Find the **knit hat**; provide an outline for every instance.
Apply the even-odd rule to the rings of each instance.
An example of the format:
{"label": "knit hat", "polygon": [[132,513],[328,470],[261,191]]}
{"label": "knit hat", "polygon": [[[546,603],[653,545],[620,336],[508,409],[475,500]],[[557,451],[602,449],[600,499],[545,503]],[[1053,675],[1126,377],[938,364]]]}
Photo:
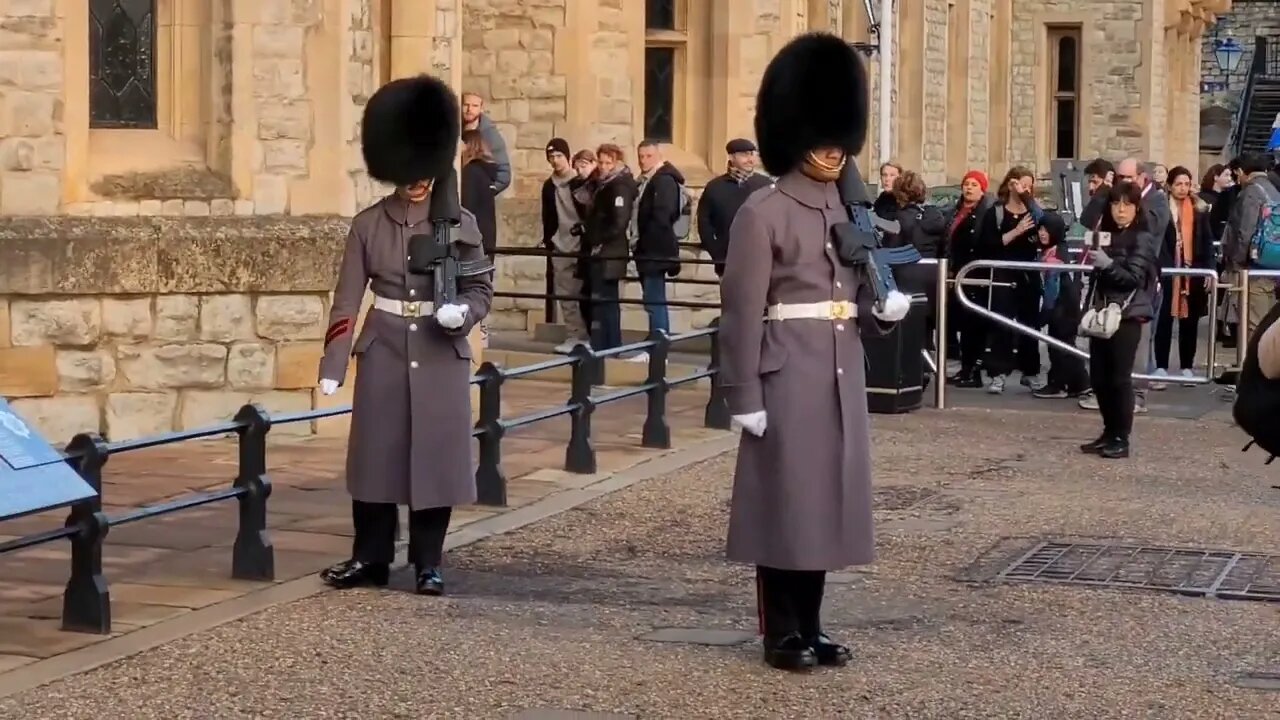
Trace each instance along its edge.
{"label": "knit hat", "polygon": [[547,145],[545,151],[548,157],[555,152],[563,154],[567,160],[571,154],[570,147],[567,141],[562,138],[557,137],[550,140]]}
{"label": "knit hat", "polygon": [[988,191],[989,185],[989,180],[986,174],[979,170],[971,170],[964,175],[962,179],[962,184],[966,181],[972,179],[977,182],[984,193]]}

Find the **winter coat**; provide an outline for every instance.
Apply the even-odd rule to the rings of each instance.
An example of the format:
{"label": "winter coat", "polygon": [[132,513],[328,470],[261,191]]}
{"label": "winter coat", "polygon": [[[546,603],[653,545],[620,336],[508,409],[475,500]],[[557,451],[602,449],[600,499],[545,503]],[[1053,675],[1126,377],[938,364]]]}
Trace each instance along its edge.
{"label": "winter coat", "polygon": [[674,231],[674,224],[680,215],[681,189],[685,180],[681,172],[669,163],[663,163],[654,173],[644,187],[636,205],[637,239],[634,253],[637,258],[636,263],[637,272],[641,274],[666,274],[674,277],[680,270],[680,254],[679,241]]}
{"label": "winter coat", "polygon": [[1155,295],[1160,271],[1157,254],[1158,244],[1149,233],[1136,222],[1121,231],[1109,219],[1103,222],[1101,229],[1112,234],[1111,245],[1103,250],[1113,261],[1105,269],[1095,269],[1093,273],[1093,307],[1104,307],[1112,302],[1124,307],[1122,317],[1126,319],[1149,320],[1154,317]]}
{"label": "winter coat", "polygon": [[509,155],[506,143],[498,128],[486,114],[480,114],[477,127],[483,138],[497,167],[495,175],[493,192],[495,196],[506,190],[511,184],[513,177]]}
{"label": "winter coat", "polygon": [[626,277],[630,247],[627,234],[631,215],[636,201],[637,184],[629,169],[623,167],[609,180],[595,187],[587,214],[584,219],[585,230],[584,239],[588,254],[594,258],[605,258],[592,261],[601,278],[607,280],[621,280]]}
{"label": "winter coat", "polygon": [[718,275],[723,275],[725,258],[728,252],[731,224],[739,209],[750,195],[761,188],[770,186],[773,181],[767,176],[756,173],[740,183],[728,173],[715,178],[708,183],[698,201],[697,212],[697,227],[699,243],[715,263],[715,270]]}
{"label": "winter coat", "polygon": [[493,162],[477,159],[470,162],[462,168],[460,178],[460,200],[463,207],[474,215],[481,234],[483,248],[488,255],[492,256],[497,245],[496,196],[493,188],[496,181],[498,166]]}

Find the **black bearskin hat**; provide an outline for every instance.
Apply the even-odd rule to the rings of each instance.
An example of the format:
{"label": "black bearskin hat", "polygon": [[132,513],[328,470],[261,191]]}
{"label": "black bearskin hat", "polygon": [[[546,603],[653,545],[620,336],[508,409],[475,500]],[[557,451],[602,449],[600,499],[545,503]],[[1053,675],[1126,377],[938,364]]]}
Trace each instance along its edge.
{"label": "black bearskin hat", "polygon": [[393,80],[380,88],[369,100],[364,111],[361,132],[362,151],[369,175],[379,181],[401,186],[439,177],[453,167],[460,135],[460,107],[457,97],[445,83],[434,77],[421,75],[416,77]]}
{"label": "black bearskin hat", "polygon": [[868,85],[865,67],[856,50],[844,40],[828,33],[811,33],[794,38],[771,60],[764,73],[757,98],[754,124],[761,160],[767,172],[775,177],[783,175],[799,166],[809,152],[824,146],[841,147],[849,156],[859,153],[864,143],[869,110]]}

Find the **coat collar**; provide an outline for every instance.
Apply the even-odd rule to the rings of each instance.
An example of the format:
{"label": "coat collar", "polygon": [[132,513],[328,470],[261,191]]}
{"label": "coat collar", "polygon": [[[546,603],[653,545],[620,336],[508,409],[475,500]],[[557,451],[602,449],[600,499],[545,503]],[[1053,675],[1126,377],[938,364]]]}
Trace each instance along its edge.
{"label": "coat collar", "polygon": [[430,199],[417,203],[409,203],[393,193],[385,198],[382,203],[385,212],[392,221],[402,226],[414,227],[426,221],[429,211]]}
{"label": "coat collar", "polygon": [[776,184],[778,189],[802,204],[815,209],[834,208],[840,208],[841,204],[835,182],[824,183],[814,180],[797,170],[787,174],[778,180]]}

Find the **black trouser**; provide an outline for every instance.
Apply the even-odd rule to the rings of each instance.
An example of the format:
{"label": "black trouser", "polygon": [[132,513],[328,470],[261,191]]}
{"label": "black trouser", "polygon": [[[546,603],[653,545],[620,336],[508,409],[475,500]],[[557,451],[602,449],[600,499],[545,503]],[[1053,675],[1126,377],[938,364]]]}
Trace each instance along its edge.
{"label": "black trouser", "polygon": [[[371,503],[352,500],[352,513],[354,533],[352,558],[359,561],[374,564],[390,564],[394,558],[398,519],[398,506],[391,503]],[[444,543],[452,508],[447,507],[410,510],[409,517],[409,561],[419,570],[439,567],[442,561]]]}
{"label": "black trouser", "polygon": [[[1048,333],[1051,337],[1074,346],[1077,338],[1081,316],[1080,304],[1081,296],[1080,280],[1072,274],[1061,273],[1058,299],[1049,314],[1047,326]],[[1089,388],[1089,378],[1084,359],[1067,352],[1050,346],[1048,351],[1050,364],[1047,378],[1049,385],[1072,392],[1082,392]]]}
{"label": "black trouser", "polygon": [[811,641],[821,633],[820,613],[825,585],[825,571],[809,571],[787,570],[757,566],[757,599],[760,629],[766,644],[774,644],[791,634],[796,633]]}
{"label": "black trouser", "polygon": [[[960,300],[953,300],[960,309],[950,316],[959,333],[959,354],[963,373],[975,371],[981,362],[986,348],[988,337],[992,332],[991,322],[981,315],[959,305]],[[988,304],[990,289],[983,287],[973,287],[965,286],[961,291],[976,304],[985,308]]]}
{"label": "black trouser", "polygon": [[[1012,283],[1013,287],[992,287],[992,306],[996,312],[1027,327],[1039,328],[1042,287],[1039,274],[1021,271],[997,272],[994,279],[998,283]],[[1038,376],[1041,368],[1038,340],[1029,335],[1001,327],[993,328],[989,342],[990,352],[987,364],[987,373],[993,377],[1007,375],[1017,368],[1024,376]]]}
{"label": "black trouser", "polygon": [[[1173,281],[1163,281],[1163,298],[1153,340],[1156,368],[1169,370],[1169,359],[1171,350],[1174,319],[1172,314],[1173,310]],[[1178,328],[1179,368],[1184,369],[1193,369],[1198,345],[1198,330],[1199,318],[1197,312],[1189,312],[1187,317],[1177,319]],[[1190,309],[1195,309],[1198,304],[1197,292],[1205,293],[1202,287],[1198,288],[1194,279],[1183,277],[1182,282],[1192,282],[1190,297],[1186,300]]]}
{"label": "black trouser", "polygon": [[1122,321],[1113,336],[1109,338],[1091,338],[1090,343],[1090,370],[1092,385],[1104,425],[1103,432],[1109,438],[1127,441],[1132,431],[1134,402],[1134,386],[1132,377],[1137,349],[1142,333],[1142,324],[1135,320],[1128,319]]}

